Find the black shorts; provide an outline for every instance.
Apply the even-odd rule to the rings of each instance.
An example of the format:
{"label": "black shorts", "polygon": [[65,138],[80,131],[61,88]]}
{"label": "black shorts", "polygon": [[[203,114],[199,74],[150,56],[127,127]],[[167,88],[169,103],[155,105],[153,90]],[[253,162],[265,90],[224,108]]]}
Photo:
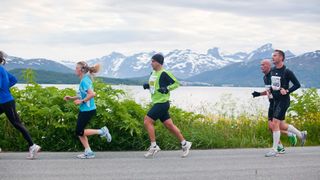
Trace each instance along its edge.
{"label": "black shorts", "polygon": [[96,115],[96,110],[93,110],[89,111],[85,111],[81,112],[81,111],[79,112],[78,117],[76,129],[76,135],[79,136],[83,136],[84,132],[84,130],[86,126],[93,116]]}
{"label": "black shorts", "polygon": [[282,121],[286,119],[285,118],[286,112],[290,105],[290,98],[281,98],[279,99],[274,99],[273,114],[273,118],[275,118]]}
{"label": "black shorts", "polygon": [[161,122],[163,122],[169,119],[170,119],[169,110],[170,107],[170,103],[168,102],[164,102],[166,103],[160,103],[154,104],[147,114],[147,116],[154,120],[155,122],[158,119],[160,119]]}
{"label": "black shorts", "polygon": [[274,100],[272,99],[271,98],[269,102],[271,103],[269,103],[268,116],[268,121],[272,121],[273,117],[273,112],[274,104]]}

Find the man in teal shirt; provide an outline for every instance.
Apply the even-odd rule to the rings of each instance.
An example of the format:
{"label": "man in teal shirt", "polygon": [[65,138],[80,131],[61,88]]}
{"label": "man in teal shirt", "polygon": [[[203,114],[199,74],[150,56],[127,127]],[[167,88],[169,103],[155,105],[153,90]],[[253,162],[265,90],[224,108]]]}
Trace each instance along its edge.
{"label": "man in teal shirt", "polygon": [[179,83],[177,79],[169,72],[163,69],[164,57],[160,54],[155,54],[152,58],[151,64],[153,71],[149,79],[149,82],[143,85],[144,89],[149,89],[151,94],[152,103],[153,105],[147,114],[144,119],[144,125],[148,132],[151,143],[148,151],[145,155],[146,158],[151,156],[153,157],[160,151],[160,147],[156,143],[154,124],[157,119],[159,119],[169,131],[173,133],[180,141],[182,146],[182,157],[187,157],[189,153],[192,143],[185,140],[179,129],[175,126],[169,114],[170,102],[169,104],[170,95],[170,91],[171,91],[179,87]]}

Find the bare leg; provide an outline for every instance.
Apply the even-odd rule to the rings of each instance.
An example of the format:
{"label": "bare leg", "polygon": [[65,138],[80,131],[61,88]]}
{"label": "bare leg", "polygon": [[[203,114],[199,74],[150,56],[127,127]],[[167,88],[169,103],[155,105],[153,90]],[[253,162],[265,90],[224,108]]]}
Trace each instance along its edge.
{"label": "bare leg", "polygon": [[148,132],[149,138],[151,142],[155,142],[156,141],[155,134],[154,124],[154,120],[147,116],[145,116],[144,120],[144,124],[145,128]]}
{"label": "bare leg", "polygon": [[84,136],[79,136],[79,138],[81,142],[85,149],[86,149],[90,148],[87,136],[83,135]]}
{"label": "bare leg", "polygon": [[179,129],[174,125],[172,119],[167,119],[169,120],[164,121],[164,123],[163,123],[166,128],[180,140],[180,142],[184,140],[185,140]]}
{"label": "bare leg", "polygon": [[95,129],[85,129],[84,132],[84,136],[98,135],[99,134],[99,130]]}

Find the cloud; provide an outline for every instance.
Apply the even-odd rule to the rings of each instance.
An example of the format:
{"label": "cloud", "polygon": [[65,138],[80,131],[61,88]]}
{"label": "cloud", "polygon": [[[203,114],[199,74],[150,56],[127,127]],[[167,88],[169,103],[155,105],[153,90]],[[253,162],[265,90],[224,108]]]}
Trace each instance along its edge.
{"label": "cloud", "polygon": [[[160,1],[138,0],[133,1],[115,0],[98,0],[86,1],[82,0],[54,1],[44,0],[40,1],[36,0],[25,1],[11,0],[5,0],[1,2],[1,7],[5,10],[0,17],[0,47],[19,56],[34,57],[38,56],[68,59],[97,56],[107,52],[118,51],[125,53],[148,50],[167,51],[174,49],[191,49],[203,52],[212,47],[217,46],[224,50],[231,51],[249,51],[265,43],[272,42],[277,47],[283,47],[292,50],[297,53],[319,49],[320,45],[320,15],[319,10],[320,2],[313,0],[302,1],[294,0],[283,0],[279,1],[271,0],[262,1],[254,0],[232,0],[228,1],[220,0],[164,0]],[[55,53],[51,51],[58,51],[61,53]],[[79,53],[85,49],[87,51]]]}

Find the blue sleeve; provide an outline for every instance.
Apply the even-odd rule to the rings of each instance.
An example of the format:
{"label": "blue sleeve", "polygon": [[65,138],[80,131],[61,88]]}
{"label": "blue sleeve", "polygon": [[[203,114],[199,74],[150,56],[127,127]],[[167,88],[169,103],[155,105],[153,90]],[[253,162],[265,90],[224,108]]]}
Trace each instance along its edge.
{"label": "blue sleeve", "polygon": [[2,89],[2,85],[3,77],[3,73],[1,69],[0,70],[0,89]]}
{"label": "blue sleeve", "polygon": [[87,91],[91,89],[92,91],[92,81],[89,79],[84,79],[86,80],[82,81],[81,85],[83,90],[87,92]]}
{"label": "blue sleeve", "polygon": [[9,82],[9,87],[10,87],[14,86],[17,82],[17,79],[14,77],[16,76],[14,76],[9,73],[6,74],[8,74]]}

